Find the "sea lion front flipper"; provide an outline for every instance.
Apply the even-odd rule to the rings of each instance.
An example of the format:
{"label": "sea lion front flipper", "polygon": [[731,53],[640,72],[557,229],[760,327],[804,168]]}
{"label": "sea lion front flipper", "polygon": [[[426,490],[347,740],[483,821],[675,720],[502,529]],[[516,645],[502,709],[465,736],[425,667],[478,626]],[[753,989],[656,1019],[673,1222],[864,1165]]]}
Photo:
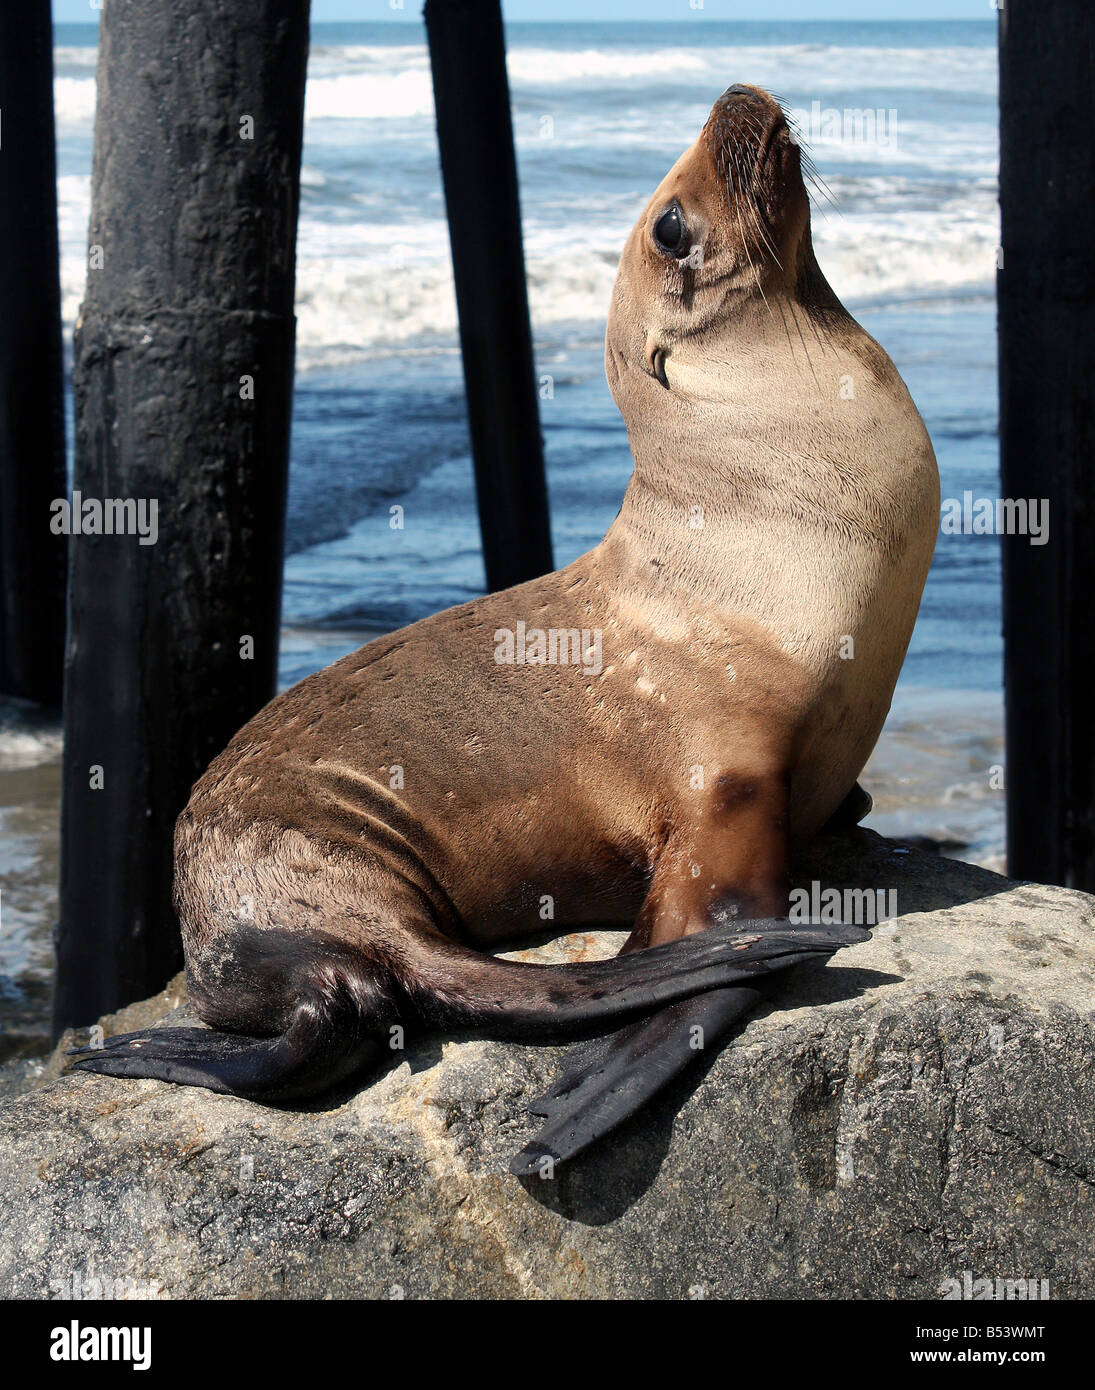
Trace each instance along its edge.
{"label": "sea lion front flipper", "polygon": [[873,798],[857,781],[841,804],[825,824],[821,834],[836,833],[853,828],[864,820],[873,808]]}
{"label": "sea lion front flipper", "polygon": [[509,1171],[518,1177],[543,1174],[545,1158],[554,1166],[571,1159],[633,1115],[697,1059],[709,1046],[726,1035],[764,996],[756,989],[735,986],[718,989],[676,1003],[609,1036],[574,1049],[558,1082],[529,1107],[531,1112],[548,1118],[541,1130],[511,1161]]}

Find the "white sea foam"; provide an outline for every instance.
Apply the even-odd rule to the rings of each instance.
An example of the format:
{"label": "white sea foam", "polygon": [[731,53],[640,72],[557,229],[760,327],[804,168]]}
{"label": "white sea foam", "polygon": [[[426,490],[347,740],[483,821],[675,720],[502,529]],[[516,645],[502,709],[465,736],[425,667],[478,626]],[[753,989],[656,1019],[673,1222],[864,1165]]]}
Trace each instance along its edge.
{"label": "white sea foam", "polygon": [[[675,45],[570,49],[513,43],[506,59],[513,88],[576,85],[590,87],[648,79],[662,84],[708,82],[718,91],[732,83],[742,81],[771,86],[790,99],[794,87],[810,92],[882,87],[920,90],[925,88],[990,93],[995,90],[998,57],[991,46],[910,47],[803,44],[775,45]],[[309,78],[370,73],[399,79],[408,73],[429,73],[428,59],[423,46],[357,45],[313,48]]]}
{"label": "white sea foam", "polygon": [[429,70],[422,68],[389,73],[380,72],[346,73],[334,76],[310,78],[306,90],[305,121],[318,121],[334,119],[383,120],[432,116],[433,94]]}
{"label": "white sea foam", "polygon": [[577,51],[517,47],[511,50],[506,61],[512,84],[525,83],[535,86],[550,84],[587,83],[591,80],[627,81],[636,78],[690,78],[709,71],[709,60],[701,50],[681,48],[643,52],[628,49],[618,53],[593,49]]}
{"label": "white sea foam", "polygon": [[401,45],[397,44],[371,45],[312,45],[309,57],[309,76],[315,70],[343,69],[354,66],[378,69],[385,71],[410,67],[428,68],[428,57],[424,43]]}
{"label": "white sea foam", "polygon": [[705,79],[715,88],[713,95],[734,82],[746,82],[771,88],[789,101],[798,91],[816,94],[833,90],[908,89],[940,88],[951,91],[994,92],[997,72],[996,50],[986,47],[912,48],[797,45],[761,46],[743,45],[703,47],[664,47],[646,53],[630,49],[585,53],[519,47],[510,51],[508,62],[512,80],[532,85],[586,83],[593,79],[624,82],[640,75],[668,84],[683,79],[690,84]]}
{"label": "white sea foam", "polygon": [[44,724],[37,712],[23,714],[12,702],[0,702],[0,772],[36,766],[56,760],[61,754],[63,739],[60,725],[51,726]]}
{"label": "white sea foam", "polygon": [[54,47],[53,54],[55,71],[69,66],[95,68],[98,58],[98,48],[93,45],[59,45]]}
{"label": "white sea foam", "polygon": [[56,76],[54,82],[55,120],[59,126],[89,124],[94,120],[96,96],[96,81],[94,77]]}
{"label": "white sea foam", "polygon": [[84,293],[86,273],[86,254],[90,199],[90,174],[78,175],[71,174],[58,177],[58,216],[61,257],[61,281],[62,317],[67,333],[71,333]]}

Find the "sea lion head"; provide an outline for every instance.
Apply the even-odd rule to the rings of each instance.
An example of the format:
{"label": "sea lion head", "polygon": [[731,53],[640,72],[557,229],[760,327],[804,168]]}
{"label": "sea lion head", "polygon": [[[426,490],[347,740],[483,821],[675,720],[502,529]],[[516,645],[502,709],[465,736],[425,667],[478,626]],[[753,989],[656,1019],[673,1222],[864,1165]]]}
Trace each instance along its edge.
{"label": "sea lion head", "polygon": [[802,154],[779,102],[761,88],[735,84],[720,96],[696,142],[681,156],[654,193],[626,242],[615,284],[606,340],[606,373],[615,398],[627,420],[629,397],[636,388],[645,392],[653,382],[671,390],[675,368],[700,355],[686,350],[701,344],[705,357],[733,355],[725,341],[773,314],[772,300],[801,298],[817,272],[810,239],[809,201],[803,178]]}

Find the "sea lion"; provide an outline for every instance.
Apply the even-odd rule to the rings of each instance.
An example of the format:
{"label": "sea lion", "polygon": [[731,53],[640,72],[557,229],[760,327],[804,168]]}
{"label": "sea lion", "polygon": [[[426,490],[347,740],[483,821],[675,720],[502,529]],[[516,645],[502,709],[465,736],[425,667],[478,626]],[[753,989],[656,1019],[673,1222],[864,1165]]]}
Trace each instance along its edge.
{"label": "sea lion", "polygon": [[[815,262],[799,147],[776,100],[756,87],[732,86],[715,104],[704,129],[655,192],[624,247],[605,336],[607,380],[627,426],[635,467],[619,514],[600,545],[561,571],[433,616],[362,648],[276,698],[240,732],[197,783],[177,826],[175,895],[193,1007],[213,1029],[137,1032],[80,1055],[79,1067],[104,1074],[157,1077],[278,1103],[314,1093],[380,1059],[399,1027],[475,1026],[505,1037],[565,1032],[638,1019],[614,1039],[593,1045],[536,1106],[552,1123],[513,1163],[527,1173],[543,1155],[565,1158],[617,1123],[694,1056],[680,1032],[698,1021],[716,1036],[756,1001],[762,976],[865,937],[857,928],[788,927],[789,853],[857,797],[856,781],[883,724],[917,611],[937,532],[938,476],[927,432],[891,360],[841,306]],[[557,968],[498,961],[477,949],[543,929],[546,902],[555,925],[634,923],[622,955],[596,964]]]}

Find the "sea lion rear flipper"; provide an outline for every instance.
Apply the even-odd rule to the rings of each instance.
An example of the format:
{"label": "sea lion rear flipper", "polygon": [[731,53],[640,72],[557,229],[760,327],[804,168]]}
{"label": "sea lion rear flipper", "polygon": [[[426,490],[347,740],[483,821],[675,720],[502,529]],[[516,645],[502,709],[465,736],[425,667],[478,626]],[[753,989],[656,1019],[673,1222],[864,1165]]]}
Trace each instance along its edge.
{"label": "sea lion rear flipper", "polygon": [[580,1153],[637,1112],[736,1024],[764,997],[759,991],[746,987],[727,987],[677,1002],[609,1037],[573,1048],[561,1078],[528,1109],[547,1118],[547,1123],[510,1163],[510,1172],[517,1176],[539,1175],[547,1158],[554,1167]]}
{"label": "sea lion rear flipper", "polygon": [[[386,1029],[400,1017],[385,971],[347,944],[321,931],[307,934],[239,925],[228,950],[208,971],[216,981],[230,980],[230,990],[212,991],[200,968],[187,970],[192,1002],[202,1017],[231,1029],[154,1028],[108,1038],[102,1047],[77,1049],[73,1068],[113,1076],[159,1079],[270,1103],[294,1101],[334,1086],[381,1057]],[[288,1008],[272,1009],[269,1001],[292,1000]],[[265,1037],[253,1035],[265,1022],[272,1025]]]}
{"label": "sea lion rear flipper", "polygon": [[[152,1028],[107,1038],[101,1047],[73,1049],[73,1068],[109,1076],[156,1079],[259,1100],[288,1101],[313,1093],[314,1055],[292,1030],[272,1039],[196,1028]],[[324,1064],[325,1084],[331,1084],[363,1066],[368,1053],[379,1057],[381,1048],[373,1044],[353,1050],[352,1063],[333,1071]],[[292,1082],[303,1073],[308,1080],[300,1090]]]}
{"label": "sea lion rear flipper", "polygon": [[156,1079],[204,1087],[222,1093],[232,1093],[231,1077],[241,1061],[255,1067],[263,1053],[271,1050],[274,1040],[219,1032],[200,1028],[151,1028],[107,1038],[102,1045],[71,1049],[72,1067],[105,1075]]}
{"label": "sea lion rear flipper", "polygon": [[[510,1172],[519,1177],[543,1173],[545,1159],[555,1166],[578,1155],[638,1111],[722,1037],[764,997],[760,990],[744,984],[716,988],[675,1002],[605,1038],[598,1038],[572,1049],[562,1073],[549,1090],[530,1105],[530,1112],[548,1119],[539,1132],[511,1161]],[[766,962],[772,974],[806,960],[831,953],[868,935],[850,936],[847,928],[812,929],[801,933],[802,952],[786,950],[797,934],[786,930],[762,932],[753,949],[761,955],[769,944],[774,958]],[[819,942],[819,932],[829,934],[827,948]]]}

